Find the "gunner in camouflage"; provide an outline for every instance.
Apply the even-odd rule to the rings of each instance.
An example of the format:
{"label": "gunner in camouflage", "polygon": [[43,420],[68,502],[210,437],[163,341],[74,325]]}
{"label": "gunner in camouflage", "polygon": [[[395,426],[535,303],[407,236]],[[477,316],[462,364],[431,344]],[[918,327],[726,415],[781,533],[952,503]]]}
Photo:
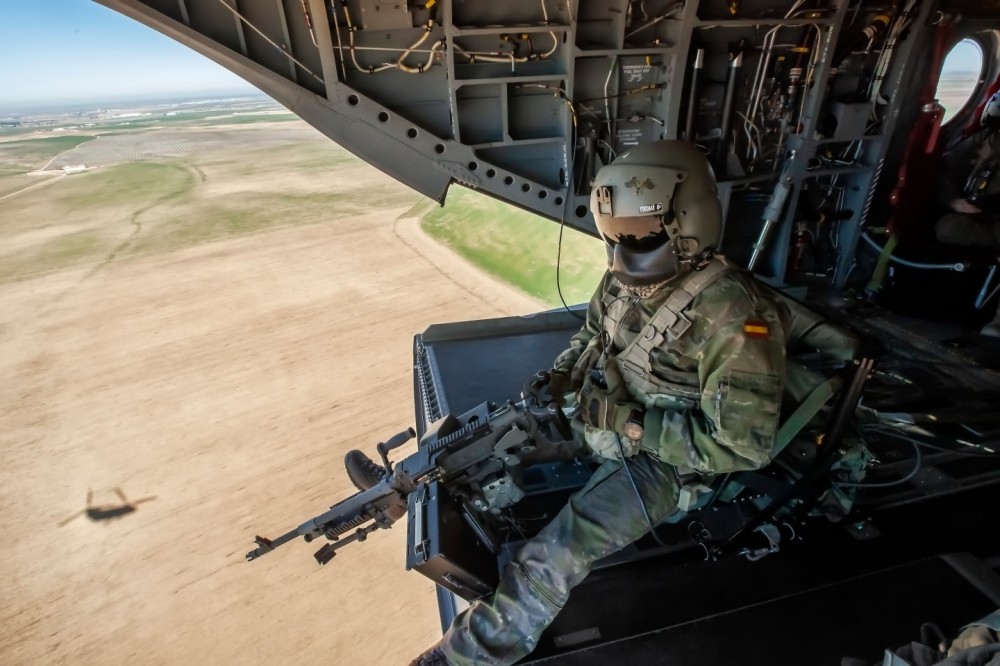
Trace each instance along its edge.
{"label": "gunner in camouflage", "polygon": [[585,324],[558,358],[550,374],[550,393],[578,402],[572,422],[588,447],[605,460],[590,480],[540,533],[525,544],[505,571],[495,593],[460,614],[439,643],[411,663],[415,664],[511,664],[533,651],[540,635],[566,604],[570,592],[599,560],[640,538],[676,507],[679,489],[678,468],[712,474],[759,468],[770,461],[775,441],[786,372],[785,349],[793,315],[784,301],[713,252],[721,238],[722,216],[713,173],[707,160],[693,144],[665,140],[633,148],[597,173],[590,205],[608,253],[608,270],[589,305]]}

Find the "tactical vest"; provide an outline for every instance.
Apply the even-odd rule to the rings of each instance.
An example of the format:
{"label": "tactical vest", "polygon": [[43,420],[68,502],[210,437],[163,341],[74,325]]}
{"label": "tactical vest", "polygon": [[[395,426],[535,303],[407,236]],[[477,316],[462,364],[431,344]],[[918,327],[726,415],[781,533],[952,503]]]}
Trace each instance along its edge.
{"label": "tactical vest", "polygon": [[[703,269],[686,274],[642,329],[614,355],[630,393],[648,408],[681,409],[694,407],[703,399],[696,359],[701,345],[728,320],[720,320],[697,340],[690,335],[691,319],[686,313],[695,298],[721,279],[739,271],[725,257],[715,256]],[[774,330],[785,329],[788,349],[802,345],[828,361],[847,362],[853,357],[857,342],[853,337],[788,297],[757,282],[737,275],[744,293],[755,309],[759,299],[766,298],[782,306],[788,315],[787,320],[765,322]],[[776,437],[773,455],[777,455],[807,423],[813,419],[839,388],[838,379],[830,379],[798,362],[794,356],[787,359],[784,382],[783,415]],[[583,374],[597,363],[605,337],[609,346],[613,345],[616,332],[620,330],[631,306],[630,301],[610,289],[602,295],[603,321],[602,335],[595,336],[578,362],[575,372]],[[692,360],[692,369],[686,371],[678,368],[660,369],[658,374],[652,371],[653,350],[666,346],[677,356]]]}
{"label": "tactical vest", "polygon": [[[651,366],[653,350],[659,348],[669,339],[679,355],[692,359],[697,351],[686,344],[685,336],[692,322],[684,313],[696,297],[720,278],[737,270],[724,257],[716,256],[701,270],[688,273],[637,335],[616,355],[623,376],[632,394],[636,396],[662,395],[675,397],[679,402],[696,401],[702,396],[697,371],[672,370],[668,378],[656,377]],[[607,292],[602,297],[605,335],[612,336],[620,329],[628,309],[628,301]]]}

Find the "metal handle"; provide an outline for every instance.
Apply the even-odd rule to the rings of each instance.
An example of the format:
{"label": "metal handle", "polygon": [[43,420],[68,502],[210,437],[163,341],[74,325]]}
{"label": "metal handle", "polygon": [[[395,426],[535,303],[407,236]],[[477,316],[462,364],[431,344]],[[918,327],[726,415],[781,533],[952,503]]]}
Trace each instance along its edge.
{"label": "metal handle", "polygon": [[387,471],[391,472],[391,466],[387,457],[388,452],[403,445],[411,439],[415,437],[415,432],[413,428],[407,428],[406,430],[395,435],[384,442],[380,442],[376,447],[384,466]]}

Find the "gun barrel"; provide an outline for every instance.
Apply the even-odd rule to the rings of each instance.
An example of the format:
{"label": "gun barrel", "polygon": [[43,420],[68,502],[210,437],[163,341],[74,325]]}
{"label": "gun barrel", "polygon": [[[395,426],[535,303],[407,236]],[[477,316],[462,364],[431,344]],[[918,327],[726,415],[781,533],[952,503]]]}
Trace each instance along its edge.
{"label": "gun barrel", "polygon": [[273,540],[258,536],[254,539],[259,547],[247,553],[246,560],[251,561],[300,536],[308,542],[320,536],[335,538],[350,530],[358,528],[370,521],[375,521],[375,526],[364,528],[370,532],[383,526],[382,507],[399,493],[393,487],[391,477],[387,477],[379,484],[367,490],[361,491],[334,505],[327,511],[303,523],[296,528]]}
{"label": "gun barrel", "polygon": [[267,553],[299,536],[298,530],[292,530],[273,540],[257,535],[254,542],[259,545],[256,549],[247,553],[246,556],[247,561],[251,561],[260,557]]}

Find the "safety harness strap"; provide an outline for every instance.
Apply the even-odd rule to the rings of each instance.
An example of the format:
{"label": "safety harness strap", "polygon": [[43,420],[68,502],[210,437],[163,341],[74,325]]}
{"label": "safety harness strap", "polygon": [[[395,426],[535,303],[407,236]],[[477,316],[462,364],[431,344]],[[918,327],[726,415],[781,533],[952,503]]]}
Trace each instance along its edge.
{"label": "safety harness strap", "polygon": [[648,370],[653,349],[659,347],[667,337],[677,339],[683,336],[691,325],[691,321],[683,313],[698,295],[723,276],[736,270],[725,258],[717,255],[703,269],[689,273],[667,298],[663,304],[646,325],[618,356],[620,362],[626,363],[631,366]]}
{"label": "safety harness strap", "polygon": [[835,376],[817,385],[803,400],[794,411],[782,424],[779,428],[775,438],[775,444],[772,458],[777,456],[792,440],[816,415],[835,393],[840,385],[840,378]]}

